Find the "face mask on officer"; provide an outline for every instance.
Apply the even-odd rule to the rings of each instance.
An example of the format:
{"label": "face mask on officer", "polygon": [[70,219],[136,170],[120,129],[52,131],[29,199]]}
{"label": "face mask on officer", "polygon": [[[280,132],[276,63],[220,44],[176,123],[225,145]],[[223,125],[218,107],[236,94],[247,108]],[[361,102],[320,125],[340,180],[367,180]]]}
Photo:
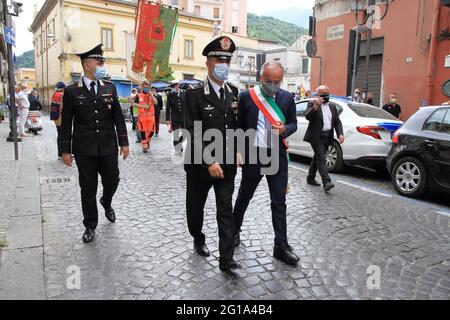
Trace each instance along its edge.
{"label": "face mask on officer", "polygon": [[396,105],[397,103],[397,98],[394,97],[390,99],[390,102],[392,105]]}
{"label": "face mask on officer", "polygon": [[97,80],[103,80],[101,79],[105,78],[106,74],[106,70],[104,66],[97,66],[94,75]]}
{"label": "face mask on officer", "polygon": [[221,81],[223,81],[227,80],[229,75],[230,67],[227,63],[217,63],[219,64],[215,64],[213,71],[214,77]]}

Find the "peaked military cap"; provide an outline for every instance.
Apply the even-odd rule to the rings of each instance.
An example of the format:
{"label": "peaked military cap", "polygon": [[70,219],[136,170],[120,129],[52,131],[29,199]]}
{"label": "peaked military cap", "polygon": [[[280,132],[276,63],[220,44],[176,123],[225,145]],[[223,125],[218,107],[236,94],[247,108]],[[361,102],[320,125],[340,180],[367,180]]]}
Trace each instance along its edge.
{"label": "peaked military cap", "polygon": [[223,59],[227,59],[231,60],[234,52],[236,48],[235,44],[232,39],[226,36],[221,37],[217,38],[212,41],[204,48],[203,52],[203,56],[211,57],[215,57]]}
{"label": "peaked military cap", "polygon": [[95,59],[103,62],[106,60],[103,56],[102,44],[100,44],[88,51],[83,53],[75,54],[82,60],[89,58]]}

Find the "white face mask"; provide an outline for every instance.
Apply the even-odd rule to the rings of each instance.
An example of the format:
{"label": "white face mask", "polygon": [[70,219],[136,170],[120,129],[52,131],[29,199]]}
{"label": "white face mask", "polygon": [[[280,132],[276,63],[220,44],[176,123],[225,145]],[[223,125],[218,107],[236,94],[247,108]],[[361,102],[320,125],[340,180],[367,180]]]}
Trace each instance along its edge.
{"label": "white face mask", "polygon": [[227,63],[219,63],[214,66],[213,74],[215,78],[221,81],[223,81],[227,80],[229,75],[230,67]]}

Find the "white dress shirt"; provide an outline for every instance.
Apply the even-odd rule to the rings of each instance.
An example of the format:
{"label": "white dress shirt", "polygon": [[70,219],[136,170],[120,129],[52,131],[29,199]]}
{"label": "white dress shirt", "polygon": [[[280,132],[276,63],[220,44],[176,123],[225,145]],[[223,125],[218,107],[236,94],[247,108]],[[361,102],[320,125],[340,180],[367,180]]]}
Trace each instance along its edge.
{"label": "white dress shirt", "polygon": [[321,105],[321,109],[323,116],[323,123],[324,123],[322,131],[328,131],[332,130],[332,114],[329,105],[329,103],[325,103]]}
{"label": "white dress shirt", "polygon": [[83,81],[85,85],[89,92],[91,88],[91,82],[94,82],[95,83],[94,88],[96,95],[97,93],[97,89],[98,85],[97,80],[92,80],[90,79],[85,76],[83,76]]}
{"label": "white dress shirt", "polygon": [[224,91],[223,91],[225,95],[224,83],[222,86],[221,86],[211,79],[208,78],[209,81],[212,87],[219,99],[220,99],[220,90],[222,87]]}
{"label": "white dress shirt", "polygon": [[[264,116],[263,111],[262,113],[259,109],[257,127],[257,131],[255,140],[254,145],[255,147],[266,148],[272,148],[273,145],[272,140],[272,126],[268,119]],[[273,98],[275,99],[275,95]]]}

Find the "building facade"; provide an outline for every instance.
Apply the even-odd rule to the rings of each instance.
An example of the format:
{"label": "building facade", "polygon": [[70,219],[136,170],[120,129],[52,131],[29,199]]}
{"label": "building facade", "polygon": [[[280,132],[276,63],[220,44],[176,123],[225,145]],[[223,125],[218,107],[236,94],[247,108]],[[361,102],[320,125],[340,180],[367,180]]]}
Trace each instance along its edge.
{"label": "building facade", "polygon": [[282,88],[291,92],[297,92],[302,85],[309,90],[311,66],[310,58],[306,55],[306,43],[310,37],[305,35],[301,36],[291,47],[287,47],[274,42],[248,38],[226,33],[221,34],[229,36],[234,40],[237,45],[236,51],[231,62],[230,81],[236,84],[242,90],[259,84],[259,74],[262,64],[267,61],[278,61],[285,67],[285,74],[283,82],[281,86]]}
{"label": "building facade", "polygon": [[164,0],[164,3],[178,7],[185,12],[210,19],[215,20],[215,28],[216,34],[223,32],[237,34],[241,36],[247,36],[247,0]]}
{"label": "building facade", "polygon": [[[397,92],[405,120],[421,106],[440,104],[449,99],[450,92],[444,93],[445,82],[450,91],[450,83],[446,82],[450,79],[450,8],[441,0],[397,0],[388,2],[388,7],[384,2],[376,1],[371,40],[368,91],[374,93],[374,101],[380,106],[387,102],[390,92]],[[323,75],[322,83],[329,85],[333,93],[342,96],[351,94],[352,72],[352,53],[354,56],[356,39],[351,41],[351,30],[359,23],[364,27],[364,12],[368,9],[362,5],[367,1],[355,0],[317,0],[314,9],[317,22],[316,28],[317,56],[322,58],[323,66],[322,71]],[[363,87],[367,75],[365,60],[367,49],[367,33],[363,32],[356,60],[359,64],[355,87]],[[312,70],[312,85],[314,89],[319,83],[320,59],[313,59]]]}
{"label": "building facade", "polygon": [[[133,32],[134,28],[136,1],[112,0],[47,0],[35,18],[31,26],[34,37],[36,77],[37,86],[42,92],[42,100],[47,106],[56,82],[61,81],[68,83],[78,80],[82,71],[80,60],[75,54],[89,49],[100,43],[103,43],[104,55],[107,59],[107,72],[117,86],[119,95],[124,96],[128,95],[132,84],[127,77],[126,47],[125,43],[126,35]],[[176,79],[197,78],[203,78],[206,71],[204,59],[201,54],[204,45],[212,40],[215,21],[181,12],[180,13],[177,31],[174,41],[169,62],[172,68],[173,75]]]}
{"label": "building facade", "polygon": [[18,84],[23,84],[27,85],[28,89],[30,90],[36,87],[36,76],[35,69],[33,68],[20,68],[16,70],[15,71],[15,83]]}

